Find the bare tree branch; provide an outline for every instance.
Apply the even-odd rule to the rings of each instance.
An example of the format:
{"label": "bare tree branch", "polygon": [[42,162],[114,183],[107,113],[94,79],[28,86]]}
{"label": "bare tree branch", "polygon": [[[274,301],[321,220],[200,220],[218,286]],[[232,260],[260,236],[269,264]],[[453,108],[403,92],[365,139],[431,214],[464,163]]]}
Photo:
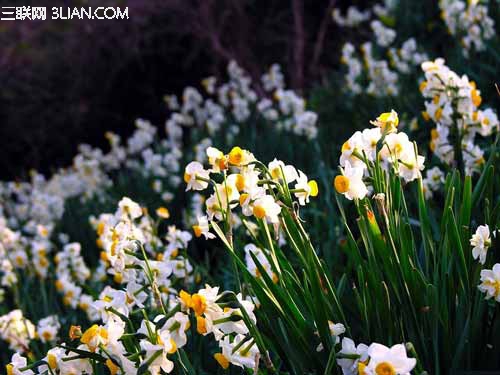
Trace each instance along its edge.
{"label": "bare tree branch", "polygon": [[334,8],[335,0],[330,0],[329,4],[324,15],[319,28],[316,40],[314,47],[313,56],[310,71],[314,74],[318,74],[318,66],[319,60],[322,54],[323,50],[324,43],[328,26],[331,21],[333,8]]}

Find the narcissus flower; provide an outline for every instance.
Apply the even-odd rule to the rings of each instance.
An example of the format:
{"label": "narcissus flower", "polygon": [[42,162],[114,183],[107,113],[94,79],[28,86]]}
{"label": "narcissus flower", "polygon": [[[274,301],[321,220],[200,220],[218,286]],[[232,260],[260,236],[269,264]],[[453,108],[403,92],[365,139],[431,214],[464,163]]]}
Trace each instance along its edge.
{"label": "narcissus flower", "polygon": [[274,280],[278,281],[277,276],[273,273],[271,265],[264,251],[253,244],[249,243],[244,247],[245,255],[245,260],[247,268],[254,277],[258,278],[262,277],[261,273],[256,264],[251,254],[253,255],[264,269],[268,275],[270,277]]}
{"label": "narcissus flower", "polygon": [[61,362],[62,362],[62,358],[67,357],[64,349],[56,347],[49,350],[44,360],[48,365],[43,365],[38,368],[38,371],[43,374],[44,373],[50,373],[49,368],[55,373],[59,367]]}
{"label": "narcissus flower", "polygon": [[368,349],[368,353],[370,360],[366,369],[368,373],[379,375],[409,375],[410,373],[416,365],[416,359],[407,357],[406,349],[404,345],[400,344],[395,345],[390,348],[377,343],[372,343]]}
{"label": "narcissus flower", "polygon": [[[165,323],[161,330],[168,330],[170,334],[170,338],[176,343],[177,348],[182,348],[187,342],[186,330],[189,329],[190,325],[189,316],[181,312],[176,312],[174,316],[168,319]],[[163,316],[161,315],[156,318],[163,318]]]}
{"label": "narcissus flower", "polygon": [[83,344],[86,344],[88,348],[91,352],[95,352],[97,347],[102,344],[106,345],[108,341],[108,332],[106,328],[95,324],[87,329],[83,334],[80,340]]}
{"label": "narcissus flower", "polygon": [[227,159],[223,152],[213,147],[207,147],[206,152],[208,159],[209,164],[212,166],[212,172],[218,173],[222,170],[227,169]]}
{"label": "narcissus flower", "polygon": [[163,219],[167,219],[170,218],[170,214],[169,210],[165,207],[160,207],[156,209],[156,212],[157,216]]}
{"label": "narcissus flower", "polygon": [[281,211],[281,207],[276,203],[273,197],[269,195],[264,196],[259,198],[254,202],[253,208],[253,212],[254,216],[260,219],[266,220],[271,223],[275,224],[279,222],[278,216]]}
{"label": "narcissus flower", "polygon": [[27,359],[19,354],[20,353],[15,353],[12,357],[10,363],[6,365],[6,371],[7,375],[32,375],[35,373],[31,370],[26,370],[22,371],[21,369],[23,369],[28,366],[27,361]]}
{"label": "narcissus flower", "polygon": [[120,200],[119,204],[119,211],[122,217],[123,215],[128,216],[132,219],[135,219],[141,216],[142,216],[143,212],[141,208],[138,204],[127,197],[125,197]]}
{"label": "narcissus flower", "polygon": [[316,197],[318,194],[318,186],[315,180],[308,180],[307,176],[300,170],[295,186],[295,190],[299,190],[293,194],[299,199],[299,205],[304,205],[309,202],[309,197]]}
{"label": "narcissus flower", "polygon": [[475,233],[470,240],[470,243],[473,247],[472,252],[474,260],[479,258],[479,263],[485,264],[488,249],[491,245],[490,231],[488,225],[482,225],[477,228]]}
{"label": "narcissus flower", "polygon": [[421,177],[421,172],[424,168],[425,157],[420,155],[416,155],[413,150],[409,151],[402,155],[398,163],[398,173],[406,182],[410,182],[420,177]]}
{"label": "narcissus flower", "polygon": [[366,186],[363,181],[363,177],[364,169],[361,167],[352,167],[350,163],[346,160],[345,167],[343,170],[343,174],[335,177],[334,182],[334,186],[337,192],[343,194],[346,198],[350,200],[355,199],[360,199],[364,198],[368,194],[368,190]]}
{"label": "narcissus flower", "polygon": [[209,171],[205,170],[202,164],[198,162],[194,161],[188,164],[185,169],[184,178],[185,183],[187,184],[186,191],[191,190],[203,190],[207,188],[208,184],[209,175]]}
{"label": "narcissus flower", "polygon": [[176,349],[177,349],[174,341],[170,337],[168,331],[159,332],[156,336],[156,343],[153,343],[145,339],[140,341],[140,348],[145,351],[145,361],[150,361],[150,364],[148,368],[152,375],[156,375],[160,374],[162,369],[165,373],[170,373],[174,367],[174,363],[167,358],[167,354],[175,353]]}
{"label": "narcissus flower", "polygon": [[363,150],[368,160],[373,161],[375,160],[377,148],[377,144],[381,138],[382,134],[380,128],[377,127],[373,128],[364,129],[362,132]]}
{"label": "narcissus flower", "polygon": [[399,122],[398,114],[393,110],[391,110],[391,112],[382,113],[382,114],[378,116],[376,120],[370,122],[374,125],[381,128],[383,132],[387,134],[388,133],[395,132]]}
{"label": "narcissus flower", "polygon": [[60,324],[58,320],[57,315],[52,315],[40,320],[37,326],[37,332],[39,337],[41,341],[45,343],[47,342],[51,342],[56,340],[58,331],[60,327]]}
{"label": "narcissus flower", "polygon": [[360,131],[356,131],[342,146],[341,151],[340,161],[340,165],[344,167],[347,161],[353,166],[363,166],[364,168],[364,163],[362,159],[363,155],[362,154],[364,145],[363,140],[362,134]]}
{"label": "narcissus flower", "polygon": [[[218,343],[222,348],[222,353],[226,360],[236,366],[249,368],[253,369],[255,366],[256,357],[259,351],[256,345],[252,339],[248,340],[244,335],[238,334],[233,339],[228,335],[224,337],[225,338]],[[238,349],[237,347],[243,340],[247,340]]]}
{"label": "narcissus flower", "polygon": [[280,180],[285,181],[288,183],[294,182],[298,176],[296,169],[291,165],[286,165],[283,161],[275,159],[268,164],[268,169],[270,173],[273,180],[278,181]]}
{"label": "narcissus flower", "polygon": [[241,149],[240,147],[236,146],[237,147],[233,147],[227,157],[230,164],[236,166],[244,166],[251,162],[255,160],[255,158],[252,153],[246,150]]}
{"label": "narcissus flower", "polygon": [[366,363],[368,360],[368,346],[361,343],[356,346],[353,340],[344,336],[341,343],[342,347],[337,356],[337,363],[342,369],[344,375],[358,375],[358,365],[361,363]]}
{"label": "narcissus flower", "polygon": [[498,302],[500,302],[500,264],[498,263],[493,266],[494,267],[490,270],[485,269],[481,270],[480,278],[481,284],[477,287],[481,292],[486,293],[486,299],[494,298]]}
{"label": "narcissus flower", "polygon": [[196,237],[200,237],[202,235],[207,239],[211,239],[216,238],[214,234],[209,232],[210,227],[209,226],[208,218],[206,216],[202,216],[197,218],[198,223],[192,227],[194,233]]}

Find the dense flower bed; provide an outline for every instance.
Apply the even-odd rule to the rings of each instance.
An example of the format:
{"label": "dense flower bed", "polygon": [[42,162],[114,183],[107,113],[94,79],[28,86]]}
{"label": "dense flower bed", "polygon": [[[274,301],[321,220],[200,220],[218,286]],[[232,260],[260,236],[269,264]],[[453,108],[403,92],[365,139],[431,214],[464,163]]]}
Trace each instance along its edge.
{"label": "dense flower bed", "polygon": [[[326,124],[301,95],[285,87],[285,78],[277,64],[262,76],[260,90],[236,61],[229,62],[225,83],[210,77],[201,82],[201,89],[187,87],[181,97],[164,96],[170,112],[163,130],[140,118],[135,131],[126,141],[111,132],[104,134],[110,145],[106,151],[83,144],[71,165],[46,177],[32,170],[30,180],[0,183],[0,356],[8,374],[210,374],[223,372],[265,374],[447,374],[458,369],[498,370],[500,274],[497,234],[500,224],[498,160],[499,123],[493,97],[487,104],[477,83],[446,65],[445,59],[423,50],[415,37],[400,42],[393,22],[395,7],[378,5],[370,9],[333,10],[333,20],[346,29],[360,28],[369,21],[370,42],[344,44],[339,52],[343,66],[338,93],[347,103],[374,103],[385,108],[348,128],[348,139],[326,139],[330,128],[348,124]],[[464,59],[484,50],[495,35],[487,5],[477,2],[439,1],[443,25],[462,42]],[[416,100],[407,112],[405,92]]]}

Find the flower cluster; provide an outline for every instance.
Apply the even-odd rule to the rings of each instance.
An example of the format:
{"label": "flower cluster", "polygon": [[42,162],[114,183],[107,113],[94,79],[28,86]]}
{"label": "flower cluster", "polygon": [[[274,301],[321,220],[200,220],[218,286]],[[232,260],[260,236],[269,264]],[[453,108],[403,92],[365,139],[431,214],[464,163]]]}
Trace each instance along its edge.
{"label": "flower cluster", "polygon": [[[375,19],[370,22],[370,27],[376,43],[366,42],[359,47],[361,53],[357,53],[357,48],[349,42],[345,43],[342,49],[341,62],[347,66],[347,72],[345,78],[348,91],[356,95],[365,92],[376,97],[395,96],[400,92],[398,74],[409,74],[423,61],[427,59],[426,54],[418,52],[416,40],[412,38],[405,41],[396,49],[394,45],[397,35],[395,30],[386,26],[380,19]],[[373,13],[382,19],[387,17],[389,9],[380,7],[373,8]],[[342,26],[351,26],[348,20],[339,19],[338,24]],[[363,20],[370,18],[370,11],[365,11]],[[389,55],[389,60],[384,59],[385,55]],[[354,10],[352,14],[358,14]]]}
{"label": "flower cluster", "polygon": [[39,321],[37,325],[36,330],[38,336],[42,342],[47,343],[51,343],[56,341],[59,330],[61,326],[57,315],[51,315],[44,318]]}
{"label": "flower cluster", "polygon": [[[473,247],[472,252],[473,259],[477,259],[481,265],[485,265],[486,261],[487,261],[488,251],[492,246],[492,240],[489,226],[487,225],[480,225],[470,239],[470,245]],[[493,265],[492,269],[482,269],[480,275],[480,284],[478,288],[481,292],[486,294],[486,299],[494,299],[498,302],[500,302],[500,264]],[[496,236],[496,231],[493,231],[493,236]]]}
{"label": "flower cluster", "polygon": [[24,231],[18,230],[13,230],[7,225],[9,221],[4,217],[0,216],[0,256],[1,286],[9,289],[15,288],[19,280],[19,272],[23,272],[26,275],[34,276],[42,279],[46,279],[50,263],[49,260],[49,253],[53,247],[49,239],[53,226],[36,225],[32,222],[24,227]]}
{"label": "flower cluster", "polygon": [[219,293],[219,288],[206,285],[205,288],[192,295],[181,290],[180,297],[183,311],[192,311],[196,318],[196,329],[198,333],[205,336],[212,334],[222,351],[213,355],[222,368],[227,369],[230,363],[239,367],[252,369],[256,368],[259,350],[254,339],[249,333],[248,324],[256,325],[256,318],[254,312],[255,306],[252,297],[244,298],[241,293],[235,295],[231,292]]}
{"label": "flower cluster", "polygon": [[421,94],[427,99],[425,103],[425,110],[422,114],[426,121],[432,119],[436,124],[436,128],[432,130],[430,148],[439,159],[447,165],[462,164],[466,174],[470,175],[480,170],[484,162],[484,151],[474,142],[477,134],[486,137],[498,130],[499,122],[496,114],[491,108],[479,109],[482,99],[479,90],[474,82],[469,80],[466,75],[460,77],[445,65],[444,60],[440,58],[433,61],[424,62],[421,67],[425,73],[425,80],[420,85]]}
{"label": "flower cluster", "polygon": [[491,270],[485,269],[481,270],[480,279],[481,283],[478,287],[480,291],[486,294],[486,299],[491,299],[492,297],[495,301],[500,302],[500,264],[498,263],[493,266]]}
{"label": "flower cluster", "polygon": [[[180,126],[196,127],[206,129],[209,135],[213,136],[224,127],[230,128],[226,133],[227,141],[231,143],[231,138],[239,132],[239,126],[253,115],[273,125],[279,131],[284,130],[311,140],[317,137],[316,121],[318,116],[313,112],[307,111],[305,101],[293,91],[285,88],[283,75],[278,64],[272,65],[268,72],[263,75],[261,79],[264,91],[270,95],[260,97],[252,86],[252,80],[236,62],[230,61],[227,71],[230,80],[219,85],[214,77],[205,78],[202,83],[209,98],[204,99],[202,93],[191,87],[186,88],[182,96],[182,106],[176,96],[166,96],[168,107],[173,111],[167,123],[167,127]],[[208,138],[206,142],[212,142]]]}
{"label": "flower cluster", "polygon": [[[391,112],[383,113],[375,120],[371,122],[375,127],[355,132],[342,146],[342,153],[340,157],[341,174],[335,177],[334,184],[336,190],[350,200],[363,198],[370,192],[365,181],[374,180],[377,167],[387,172],[392,171],[407,183],[421,177],[421,172],[424,168],[424,162],[425,158],[417,153],[416,145],[410,141],[406,133],[397,131],[399,120],[397,113],[393,110]],[[377,194],[383,191],[376,191]]]}
{"label": "flower cluster", "polygon": [[30,320],[23,316],[23,311],[16,309],[3,316],[0,316],[0,338],[9,344],[9,347],[13,350],[21,352],[28,352],[30,341],[36,337],[36,327]]}
{"label": "flower cluster", "polygon": [[78,243],[69,243],[64,246],[62,250],[55,255],[54,260],[56,267],[56,275],[57,279],[55,283],[57,289],[62,295],[64,304],[73,308],[82,307],[85,311],[89,303],[92,299],[90,295],[83,293],[82,285],[90,278],[90,271],[85,262],[81,254],[81,245]]}
{"label": "flower cluster", "polygon": [[444,21],[448,29],[449,33],[459,38],[464,56],[468,57],[471,50],[482,51],[486,48],[485,41],[495,37],[495,24],[492,18],[488,14],[488,8],[487,4],[483,4],[476,0],[472,1],[452,0],[440,0],[439,5],[441,12],[441,17]]}
{"label": "flower cluster", "polygon": [[[177,291],[171,287],[175,284],[181,284],[186,285],[193,282],[193,268],[187,254],[187,247],[192,237],[190,233],[178,229],[174,226],[169,226],[167,233],[163,241],[158,235],[157,228],[158,222],[164,220],[169,217],[168,209],[161,207],[156,210],[157,221],[153,220],[140,205],[126,197],[119,202],[117,211],[113,214],[101,214],[98,218],[93,220],[98,236],[97,243],[102,250],[101,255],[102,267],[107,274],[112,275],[115,283],[125,286],[125,291],[118,291],[108,288],[106,293],[102,294],[97,302],[92,305],[101,314],[105,313],[105,309],[112,307],[126,311],[135,306],[143,307],[148,295],[144,291],[151,282],[142,270],[146,269],[155,275],[155,287],[156,299],[150,303],[163,303],[164,300],[169,307],[175,302]],[[110,303],[116,299],[120,303],[127,301],[124,305],[115,305]]]}
{"label": "flower cluster", "polygon": [[424,194],[426,199],[432,198],[434,192],[439,191],[443,188],[445,180],[444,172],[436,166],[426,170],[425,178],[422,179],[423,187]]}
{"label": "flower cluster", "polygon": [[[267,166],[257,160],[252,153],[235,146],[227,155],[215,148],[211,147],[206,150],[210,166],[208,170],[200,163],[195,161],[188,164],[185,169],[184,180],[187,186],[185,190],[195,190],[200,191],[206,189],[210,184],[214,186],[214,191],[205,202],[206,208],[206,216],[198,218],[198,223],[194,228],[195,235],[209,237],[209,221],[224,221],[228,223],[232,220],[231,211],[239,206],[244,216],[252,216],[272,224],[278,224],[282,205],[292,205],[292,194],[298,201],[300,205],[305,205],[310,199],[318,194],[318,187],[316,181],[308,179],[304,173],[294,167],[276,159],[270,162]],[[219,175],[222,179],[217,182],[211,175]],[[292,189],[289,184],[294,184]]]}
{"label": "flower cluster", "polygon": [[[101,261],[104,271],[113,276],[113,282],[121,286],[116,289],[109,285],[105,286],[96,299],[82,293],[82,288],[76,283],[85,283],[91,276],[80,255],[81,248],[78,243],[68,243],[55,257],[57,279],[56,286],[64,295],[63,301],[73,307],[78,306],[87,312],[89,319],[103,323],[93,325],[83,332],[74,325],[70,331],[70,338],[81,342],[76,348],[63,345],[50,349],[43,361],[28,365],[28,361],[17,352],[6,369],[9,374],[56,373],[61,374],[92,373],[91,359],[100,361],[113,374],[133,374],[146,365],[150,374],[170,373],[173,369],[172,355],[187,343],[187,332],[191,325],[189,312],[193,312],[197,333],[204,335],[213,334],[223,352],[215,354],[215,359],[225,368],[231,363],[243,367],[254,368],[258,357],[257,344],[250,335],[246,324],[256,324],[253,300],[230,292],[219,293],[219,288],[206,287],[191,295],[181,289],[193,284],[192,267],[187,257],[187,247],[192,235],[169,225],[164,241],[157,235],[158,223],[169,218],[169,211],[162,206],[156,210],[156,222],[135,202],[125,197],[119,202],[117,211],[113,214],[103,214],[92,220],[98,235],[97,243],[102,248]],[[44,344],[56,342],[60,324],[56,316],[49,316],[39,321],[37,328],[23,316],[21,310],[15,310],[0,318],[0,337],[9,343],[13,349],[19,352],[27,352],[30,343],[37,335]],[[150,320],[146,314],[138,330],[130,332],[132,311],[151,311],[162,311]]]}
{"label": "flower cluster", "polygon": [[[168,314],[159,314],[150,320],[146,315],[136,331],[127,330],[126,311],[122,309],[118,312],[116,304],[108,304],[103,325],[95,324],[83,332],[79,326],[72,326],[69,333],[72,340],[79,340],[79,345],[75,348],[63,345],[50,349],[44,359],[29,366],[27,360],[18,353],[14,354],[11,361],[7,366],[7,373],[30,375],[36,373],[43,374],[49,372],[63,375],[92,373],[92,364],[90,359],[99,361],[113,374],[123,375],[137,373],[138,369],[146,367],[151,374],[170,373],[174,368],[173,355],[187,344],[188,338],[187,333],[191,326],[191,320],[196,320],[196,332],[205,336],[212,333],[222,351],[213,356],[224,369],[231,363],[241,367],[254,368],[258,359],[259,349],[250,335],[245,320],[256,323],[256,319],[253,313],[254,305],[250,299],[243,299],[241,294],[235,295],[231,292],[219,293],[219,288],[206,287],[191,295],[184,291],[180,293],[175,306]],[[34,335],[34,327],[28,322],[23,321],[19,311],[14,311],[10,314],[0,318],[0,327],[9,326],[9,330],[2,330],[2,336],[14,345],[26,346],[27,335]],[[39,323],[46,340],[51,342],[57,333],[58,323],[51,316]],[[119,298],[115,290],[106,297],[105,301]],[[25,330],[31,328],[31,334]]]}

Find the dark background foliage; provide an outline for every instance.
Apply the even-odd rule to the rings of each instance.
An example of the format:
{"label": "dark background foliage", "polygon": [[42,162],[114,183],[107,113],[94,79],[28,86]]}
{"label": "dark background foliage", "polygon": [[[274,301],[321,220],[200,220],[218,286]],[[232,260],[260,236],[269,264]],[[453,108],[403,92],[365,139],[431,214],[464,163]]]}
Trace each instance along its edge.
{"label": "dark background foliage", "polygon": [[238,1],[226,0],[116,0],[112,1],[76,0],[46,2],[23,0],[22,3],[1,0],[1,6],[47,6],[48,16],[52,6],[73,7],[121,6],[129,8],[129,20],[86,20],[0,21],[0,150],[0,179],[23,178],[31,167],[48,173],[50,169],[70,164],[80,142],[104,147],[103,133],[108,129],[124,135],[131,133],[134,120],[139,117],[147,118],[157,125],[162,125],[168,112],[161,97],[169,92],[179,94],[186,85],[198,86],[201,79],[209,75],[221,76],[228,61],[235,58],[256,80],[274,61],[282,64],[288,81],[294,89],[303,90],[313,79],[322,78],[326,69],[336,65],[334,35],[336,31],[331,18],[331,10],[335,1],[307,0]]}

